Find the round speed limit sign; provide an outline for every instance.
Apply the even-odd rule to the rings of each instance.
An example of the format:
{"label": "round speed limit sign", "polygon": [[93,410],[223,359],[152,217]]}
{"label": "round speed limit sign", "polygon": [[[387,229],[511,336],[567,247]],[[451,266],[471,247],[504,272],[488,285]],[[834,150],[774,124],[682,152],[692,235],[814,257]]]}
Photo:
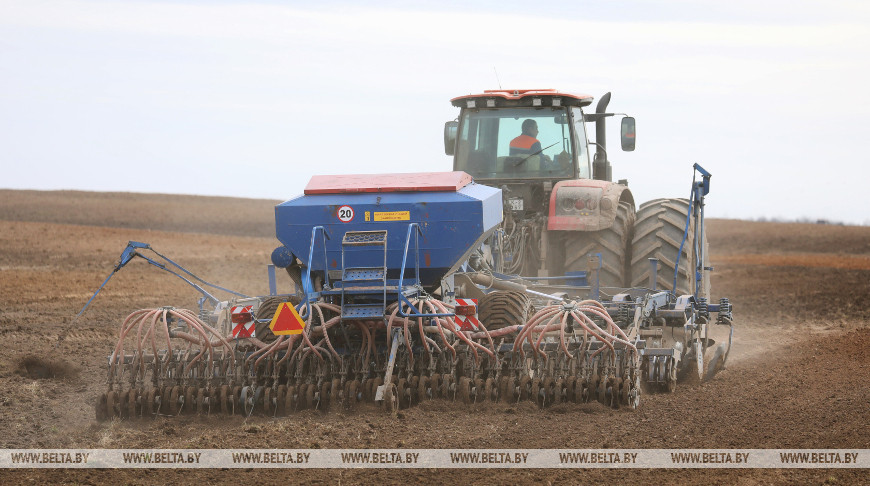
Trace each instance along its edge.
{"label": "round speed limit sign", "polygon": [[339,220],[346,223],[352,221],[354,217],[354,212],[353,208],[347,205],[342,205],[344,206],[339,207],[337,211],[337,215]]}

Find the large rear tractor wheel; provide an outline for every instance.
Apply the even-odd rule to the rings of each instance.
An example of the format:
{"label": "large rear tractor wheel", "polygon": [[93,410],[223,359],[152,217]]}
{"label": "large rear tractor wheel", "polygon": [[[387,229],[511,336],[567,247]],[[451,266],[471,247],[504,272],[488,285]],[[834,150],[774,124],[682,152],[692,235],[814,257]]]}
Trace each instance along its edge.
{"label": "large rear tractor wheel", "polygon": [[[565,234],[565,272],[588,271],[589,256],[600,252],[602,258],[602,264],[599,277],[599,284],[601,288],[609,290],[621,289],[629,285],[630,241],[635,219],[635,212],[632,204],[627,202],[620,202],[614,224],[609,228],[593,232],[571,232]],[[606,291],[607,295],[613,293]]]}
{"label": "large rear tractor wheel", "polygon": [[483,297],[478,303],[479,307],[478,315],[481,322],[490,331],[516,325],[525,325],[527,321],[534,313],[534,308],[527,294],[514,291],[493,291]]}
{"label": "large rear tractor wheel", "polygon": [[[648,288],[651,271],[650,257],[658,259],[656,282],[656,289],[673,289],[675,270],[678,265],[675,295],[694,294],[694,276],[695,262],[693,258],[694,236],[694,222],[690,217],[687,237],[680,250],[690,209],[689,201],[685,199],[657,199],[643,204],[638,211],[632,244],[631,275],[631,287]],[[709,276],[702,279],[698,297],[709,298]],[[701,235],[706,257],[705,266],[708,266],[709,260],[705,233]],[[681,255],[677,264],[677,254]]]}
{"label": "large rear tractor wheel", "polygon": [[261,303],[256,313],[255,333],[255,337],[259,340],[265,343],[271,343],[277,338],[272,332],[270,328],[270,322],[260,322],[261,319],[267,319],[271,320],[281,304],[289,301],[293,306],[298,305],[300,299],[295,296],[290,296],[289,300],[285,297],[268,297]]}

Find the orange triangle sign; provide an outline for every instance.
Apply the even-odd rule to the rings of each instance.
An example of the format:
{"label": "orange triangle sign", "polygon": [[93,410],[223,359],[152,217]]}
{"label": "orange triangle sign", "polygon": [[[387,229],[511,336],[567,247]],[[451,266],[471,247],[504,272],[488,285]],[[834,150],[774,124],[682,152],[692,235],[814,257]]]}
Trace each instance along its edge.
{"label": "orange triangle sign", "polygon": [[302,333],[305,323],[296,310],[295,307],[284,302],[277,310],[269,326],[274,335],[290,335]]}

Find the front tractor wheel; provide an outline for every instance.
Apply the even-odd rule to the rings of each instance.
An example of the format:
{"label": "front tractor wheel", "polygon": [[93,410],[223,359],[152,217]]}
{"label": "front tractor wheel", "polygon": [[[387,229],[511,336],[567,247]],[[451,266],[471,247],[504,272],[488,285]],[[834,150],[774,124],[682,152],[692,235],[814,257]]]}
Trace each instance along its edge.
{"label": "front tractor wheel", "polygon": [[620,202],[615,220],[612,226],[603,230],[592,232],[570,232],[565,235],[565,272],[587,271],[589,256],[600,252],[602,258],[599,282],[601,288],[621,289],[629,285],[630,246],[631,234],[635,219],[635,213],[631,204],[627,202]]}

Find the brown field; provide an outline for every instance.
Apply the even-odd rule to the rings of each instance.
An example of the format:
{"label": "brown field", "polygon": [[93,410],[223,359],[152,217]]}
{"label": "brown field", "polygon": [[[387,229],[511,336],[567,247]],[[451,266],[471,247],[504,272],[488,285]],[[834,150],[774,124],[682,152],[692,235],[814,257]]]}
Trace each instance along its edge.
{"label": "brown field", "polygon": [[[372,407],[355,412],[328,414],[306,411],[285,418],[195,417],[98,423],[94,419],[94,402],[104,389],[106,357],[116,340],[116,326],[134,309],[167,305],[194,308],[199,294],[176,279],[137,259],[116,275],[82,318],[74,320],[76,313],[109,274],[128,240],[142,241],[214,283],[251,294],[267,293],[265,265],[274,246],[272,201],[182,196],[0,190],[0,339],[0,448],[773,448],[870,448],[870,306],[870,227],[708,220],[715,299],[727,295],[735,306],[736,344],[728,368],[710,382],[680,385],[674,394],[645,395],[639,411],[611,410],[597,404],[563,405],[540,410],[533,406],[478,405],[468,409],[436,400],[389,416]],[[529,483],[601,483],[850,484],[870,481],[867,471],[855,470],[404,470],[12,470],[0,471],[2,484],[33,482],[91,483],[244,482],[266,483],[461,482],[480,484]]]}

